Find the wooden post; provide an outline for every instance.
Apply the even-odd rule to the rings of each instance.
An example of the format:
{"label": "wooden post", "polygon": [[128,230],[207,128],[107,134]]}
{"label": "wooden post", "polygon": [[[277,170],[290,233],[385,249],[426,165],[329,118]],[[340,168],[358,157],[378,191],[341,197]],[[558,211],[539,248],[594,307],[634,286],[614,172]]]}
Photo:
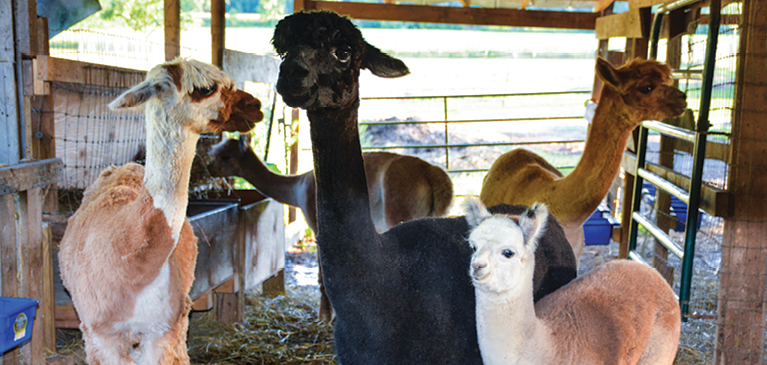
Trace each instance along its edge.
{"label": "wooden post", "polygon": [[743,0],[742,8],[739,52],[738,56],[731,143],[731,160],[728,186],[732,195],[734,211],[731,218],[725,219],[720,276],[715,364],[760,364],[764,362],[765,316],[767,309],[765,298],[765,288],[767,284],[767,198],[767,139],[767,104],[764,99],[767,92],[767,19],[767,0]]}
{"label": "wooden post", "polygon": [[11,2],[0,1],[0,60],[4,60],[0,65],[0,111],[0,125],[6,126],[4,133],[0,133],[0,165],[15,163],[21,159],[18,144],[18,121],[19,115],[16,82],[16,71],[14,67],[16,55],[16,45],[14,41],[14,14]]}
{"label": "wooden post", "polygon": [[[676,226],[675,221],[669,216],[670,210],[671,195],[663,190],[657,188],[656,193],[655,211],[657,211],[656,218],[656,224],[663,232],[667,232]],[[673,281],[674,271],[673,267],[667,265],[668,256],[669,254],[668,249],[656,240],[654,247],[656,258],[653,265],[669,284],[673,286]],[[673,169],[674,165],[674,156],[676,139],[665,135],[660,135],[659,161],[659,165]],[[668,40],[666,56],[666,64],[673,69],[679,68],[681,62],[682,38],[678,36]],[[670,22],[680,21],[684,22],[683,12],[682,18],[670,16],[668,20]],[[673,83],[678,87],[678,80]]]}
{"label": "wooden post", "polygon": [[[291,126],[295,126],[291,130],[291,138],[295,137],[296,139],[294,143],[290,146],[289,165],[289,174],[293,175],[297,174],[299,161],[298,154],[299,156],[299,142],[297,137],[299,132],[299,114],[300,110],[294,107],[291,111]],[[288,211],[288,223],[296,222],[297,214],[296,207],[290,207]]]}
{"label": "wooden post", "polygon": [[164,31],[165,53],[165,61],[171,61],[180,55],[180,0],[164,0]]}
{"label": "wooden post", "polygon": [[[628,173],[624,173],[621,221],[621,227],[618,258],[628,258],[628,245],[629,227],[631,223],[631,219],[633,199],[633,190],[635,181],[635,177]],[[627,38],[624,62],[628,62],[636,58],[646,59],[648,54],[649,44],[649,39],[645,37],[643,38]],[[635,129],[629,137],[626,149],[630,151],[635,151],[638,139],[638,129]],[[649,29],[650,16],[642,16],[642,22],[643,34],[648,33],[643,30]]]}
{"label": "wooden post", "polygon": [[211,26],[212,48],[212,56],[211,63],[221,68],[223,67],[223,55],[225,47],[225,0],[211,0]]}

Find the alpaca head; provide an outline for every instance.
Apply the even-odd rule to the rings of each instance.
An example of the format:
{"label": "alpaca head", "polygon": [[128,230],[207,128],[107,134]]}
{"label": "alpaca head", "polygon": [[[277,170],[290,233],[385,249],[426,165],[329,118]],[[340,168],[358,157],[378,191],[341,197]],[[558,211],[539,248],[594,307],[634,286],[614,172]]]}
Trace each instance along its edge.
{"label": "alpaca head", "polygon": [[687,105],[685,94],[674,87],[670,68],[666,65],[653,60],[636,59],[621,67],[615,68],[607,61],[601,57],[597,59],[596,74],[604,83],[605,87],[609,88],[619,94],[626,110],[624,110],[634,124],[626,127],[632,129],[645,120],[660,120],[665,118],[678,116],[683,113]]}
{"label": "alpaca head", "polygon": [[260,101],[244,91],[238,90],[230,77],[215,66],[197,61],[178,58],[172,61],[157,65],[148,72],[145,80],[127,91],[109,104],[111,109],[119,109],[135,107],[147,103],[147,113],[166,113],[170,118],[160,118],[160,120],[177,123],[197,134],[227,132],[246,132],[251,130],[255,124],[263,119]]}
{"label": "alpaca head", "polygon": [[502,293],[521,288],[528,281],[532,292],[532,282],[534,262],[538,239],[543,235],[548,217],[548,210],[544,204],[536,203],[519,216],[515,216],[500,214],[492,215],[478,199],[469,199],[465,205],[467,221],[472,230],[469,236],[469,242],[474,251],[471,260],[470,275],[474,285],[477,289],[485,292]]}
{"label": "alpaca head", "polygon": [[207,168],[211,175],[215,177],[242,176],[243,172],[239,161],[244,154],[251,154],[253,153],[249,143],[249,137],[241,133],[239,139],[230,138],[220,142],[213,147],[210,152],[213,161]]}
{"label": "alpaca head", "polygon": [[391,78],[407,75],[409,71],[402,61],[388,56],[364,40],[359,30],[349,19],[327,11],[318,12],[301,12],[290,15],[281,20],[276,26],[272,42],[277,52],[283,59],[276,88],[287,105],[312,110],[323,108],[337,108],[351,105],[358,97],[358,81],[360,69],[369,69],[375,76]]}

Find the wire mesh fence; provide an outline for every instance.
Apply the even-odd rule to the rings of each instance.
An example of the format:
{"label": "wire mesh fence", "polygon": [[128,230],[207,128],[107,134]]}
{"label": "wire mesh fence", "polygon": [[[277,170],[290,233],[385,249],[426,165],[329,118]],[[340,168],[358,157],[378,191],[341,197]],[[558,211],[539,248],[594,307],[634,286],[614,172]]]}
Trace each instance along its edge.
{"label": "wire mesh fence", "polygon": [[[65,30],[53,37],[49,42],[50,56],[86,62],[142,70],[148,70],[155,65],[165,61],[165,50],[168,45],[155,39],[163,40],[162,35],[142,35],[129,36],[114,34],[92,30]],[[205,62],[210,62],[212,51],[188,47],[180,46],[178,52],[180,56],[193,58]]]}

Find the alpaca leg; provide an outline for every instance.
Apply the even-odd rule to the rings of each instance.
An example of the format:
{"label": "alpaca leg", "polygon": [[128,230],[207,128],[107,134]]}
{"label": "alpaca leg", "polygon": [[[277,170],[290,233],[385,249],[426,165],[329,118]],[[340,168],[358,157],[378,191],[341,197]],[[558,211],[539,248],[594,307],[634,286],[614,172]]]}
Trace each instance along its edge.
{"label": "alpaca leg", "polygon": [[187,299],[184,312],[176,323],[166,333],[154,335],[144,337],[141,342],[141,354],[137,364],[142,365],[189,365],[190,361],[187,351],[186,343],[188,328],[188,315],[191,308],[191,300]]}
{"label": "alpaca leg", "polygon": [[320,251],[319,248],[317,252],[318,268],[318,280],[320,295],[320,305],[319,312],[318,316],[320,320],[328,323],[332,321],[333,315],[333,309],[327,296],[323,282],[323,278],[321,261],[320,256]]}
{"label": "alpaca leg", "polygon": [[135,364],[128,354],[130,345],[127,340],[118,335],[109,335],[101,334],[95,331],[89,329],[81,323],[80,327],[85,345],[86,357],[86,362],[90,365],[131,365]]}

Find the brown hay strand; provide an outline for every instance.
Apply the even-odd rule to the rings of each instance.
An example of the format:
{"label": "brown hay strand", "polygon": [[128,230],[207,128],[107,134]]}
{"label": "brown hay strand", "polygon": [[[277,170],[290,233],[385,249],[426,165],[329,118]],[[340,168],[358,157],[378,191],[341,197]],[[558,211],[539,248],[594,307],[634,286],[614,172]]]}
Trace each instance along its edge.
{"label": "brown hay strand", "polygon": [[332,326],[318,321],[315,311],[315,294],[294,287],[289,293],[272,298],[249,295],[247,302],[243,323],[225,324],[215,321],[210,313],[193,313],[188,338],[189,353],[192,363],[209,364],[336,364],[332,336]]}

